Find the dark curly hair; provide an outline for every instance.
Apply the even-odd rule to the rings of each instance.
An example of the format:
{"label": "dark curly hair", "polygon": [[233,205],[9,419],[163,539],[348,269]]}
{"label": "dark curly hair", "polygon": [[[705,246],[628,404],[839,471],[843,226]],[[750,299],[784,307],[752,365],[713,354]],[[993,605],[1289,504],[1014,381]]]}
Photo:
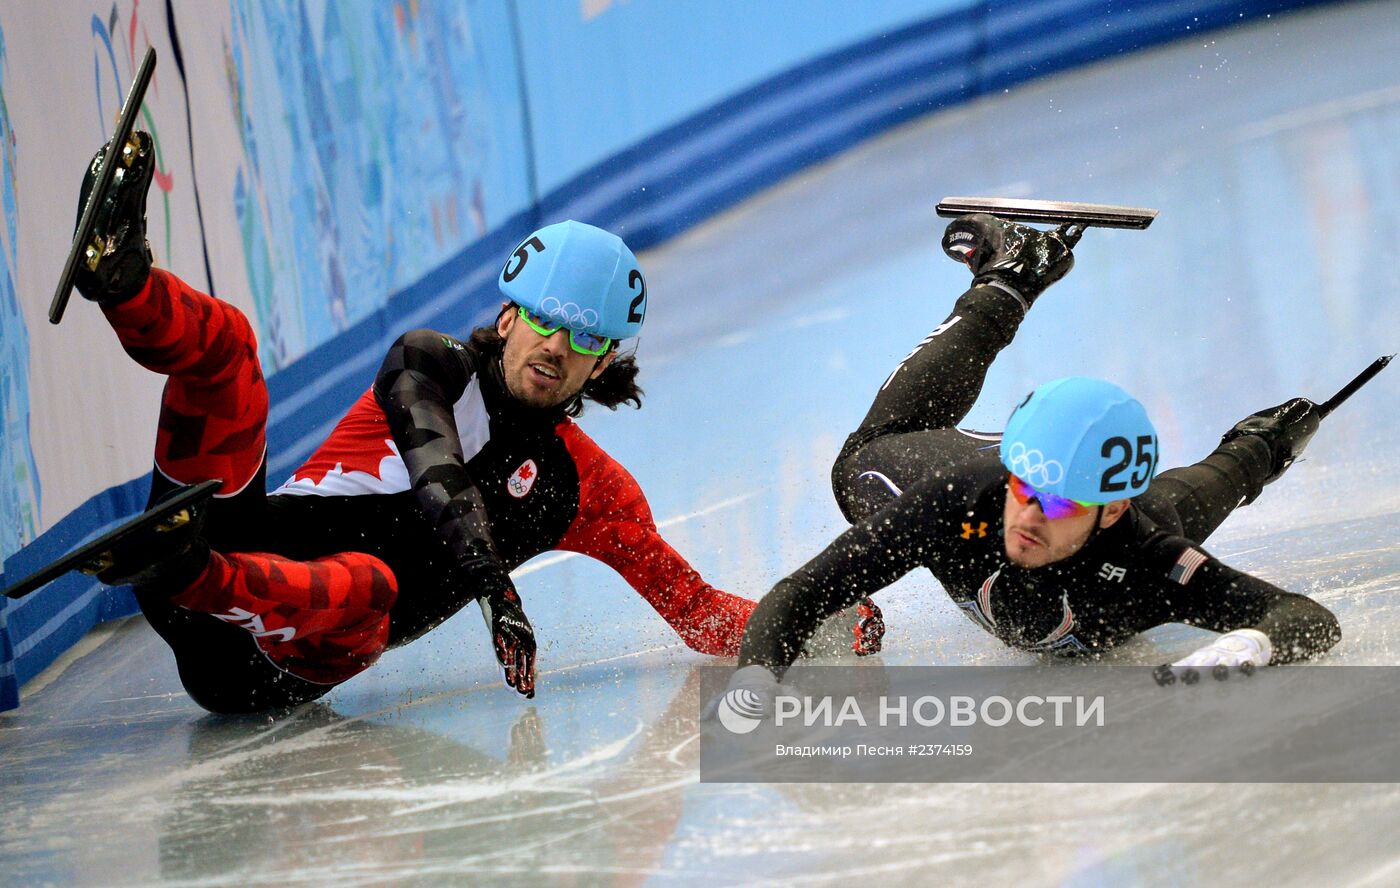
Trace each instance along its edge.
{"label": "dark curly hair", "polygon": [[[640,408],[643,391],[636,383],[639,368],[633,355],[620,355],[615,358],[598,377],[587,381],[581,391],[565,403],[564,413],[573,418],[583,413],[585,399],[593,401],[612,410],[629,403],[636,409]],[[503,352],[505,341],[494,325],[473,329],[469,341],[481,354],[498,360]],[[501,312],[514,310],[513,304]],[[611,348],[616,349],[616,342]]]}

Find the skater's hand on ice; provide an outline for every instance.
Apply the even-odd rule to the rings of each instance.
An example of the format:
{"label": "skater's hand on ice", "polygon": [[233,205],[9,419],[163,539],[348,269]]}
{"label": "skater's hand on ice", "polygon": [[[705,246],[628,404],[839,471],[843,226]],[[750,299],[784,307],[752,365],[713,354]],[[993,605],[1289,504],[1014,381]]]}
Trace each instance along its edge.
{"label": "skater's hand on ice", "polygon": [[505,684],[527,698],[533,698],[536,678],[536,643],[532,627],[523,610],[520,600],[513,587],[507,587],[503,592],[485,596],[478,600],[491,634],[495,654],[503,670]]}
{"label": "skater's hand on ice", "polygon": [[854,640],[852,647],[857,656],[867,656],[879,652],[882,648],[882,640],[885,633],[885,626],[881,610],[869,596],[859,602],[857,606],[857,620],[853,627]]}
{"label": "skater's hand on ice", "polygon": [[1204,672],[1219,680],[1227,680],[1231,673],[1237,671],[1247,676],[1252,675],[1256,668],[1268,665],[1272,654],[1272,644],[1265,634],[1255,629],[1240,629],[1223,634],[1211,644],[1172,664],[1159,666],[1153,673],[1158,685],[1171,685],[1179,679],[1188,685],[1197,683]]}
{"label": "skater's hand on ice", "polygon": [[711,700],[701,714],[701,721],[712,721],[718,719],[733,731],[734,725],[770,717],[774,709],[774,700],[782,688],[774,674],[763,665],[753,664],[737,670],[731,678],[725,692]]}

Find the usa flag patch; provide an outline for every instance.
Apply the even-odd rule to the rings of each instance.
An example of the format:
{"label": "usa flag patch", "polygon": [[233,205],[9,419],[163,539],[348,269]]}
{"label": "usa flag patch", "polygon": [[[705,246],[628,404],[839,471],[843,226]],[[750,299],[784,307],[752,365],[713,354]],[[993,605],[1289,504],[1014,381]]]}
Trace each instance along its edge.
{"label": "usa flag patch", "polygon": [[1183,585],[1188,583],[1196,571],[1208,558],[1206,554],[1198,550],[1187,548],[1179,557],[1169,573],[1169,578]]}

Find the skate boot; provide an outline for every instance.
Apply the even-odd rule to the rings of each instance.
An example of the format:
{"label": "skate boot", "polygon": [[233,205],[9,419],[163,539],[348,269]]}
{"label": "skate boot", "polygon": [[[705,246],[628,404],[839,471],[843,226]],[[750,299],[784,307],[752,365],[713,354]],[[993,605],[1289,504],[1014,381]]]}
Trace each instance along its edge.
{"label": "skate boot", "polygon": [[[209,503],[207,499],[190,504],[159,522],[129,536],[94,557],[78,569],[96,577],[103,583],[112,586],[129,585],[177,594],[202,574],[209,561],[210,549],[202,534]],[[176,488],[152,504],[152,508],[185,489]]]}
{"label": "skate boot", "polygon": [[1245,435],[1258,435],[1269,447],[1273,458],[1270,473],[1263,483],[1268,484],[1279,478],[1304,449],[1319,427],[1320,419],[1315,402],[1298,396],[1278,406],[1251,415],[1238,423],[1222,437],[1222,444]]}
{"label": "skate boot", "polygon": [[[140,292],[150,274],[152,255],[146,237],[146,199],[155,168],[155,152],[151,135],[135,130],[131,140],[115,158],[118,168],[96,217],[93,238],[79,264],[75,278],[75,286],[86,299],[106,305],[122,302]],[[102,170],[103,150],[99,150],[88,168],[81,189],[77,216],[80,222],[90,194]]]}
{"label": "skate boot", "polygon": [[948,225],[942,240],[943,250],[952,258],[969,266],[974,276],[973,285],[993,285],[1009,292],[1027,309],[1046,288],[1064,276],[1073,266],[1072,248],[1082,234],[1082,225],[1064,225],[1049,232],[983,214],[970,214],[956,219]]}

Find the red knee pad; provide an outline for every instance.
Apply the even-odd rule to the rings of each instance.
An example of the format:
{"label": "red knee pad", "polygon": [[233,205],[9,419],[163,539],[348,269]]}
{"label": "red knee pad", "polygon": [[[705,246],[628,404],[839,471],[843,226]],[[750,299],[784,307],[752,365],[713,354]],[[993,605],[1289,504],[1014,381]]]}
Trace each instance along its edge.
{"label": "red knee pad", "polygon": [[351,552],[340,553],[309,561],[297,561],[269,553],[212,553],[209,568],[186,590],[170,600],[179,607],[211,615],[249,631],[271,661],[285,671],[313,682],[332,684],[346,680],[374,663],[388,645],[389,613],[397,597],[397,581],[387,564],[372,555]]}

